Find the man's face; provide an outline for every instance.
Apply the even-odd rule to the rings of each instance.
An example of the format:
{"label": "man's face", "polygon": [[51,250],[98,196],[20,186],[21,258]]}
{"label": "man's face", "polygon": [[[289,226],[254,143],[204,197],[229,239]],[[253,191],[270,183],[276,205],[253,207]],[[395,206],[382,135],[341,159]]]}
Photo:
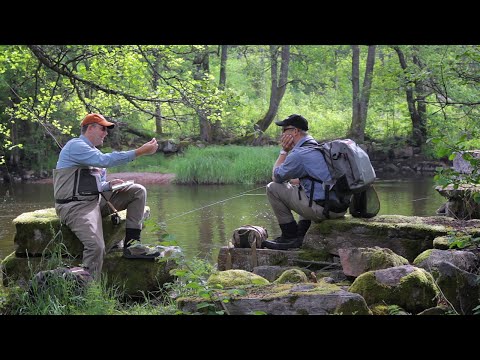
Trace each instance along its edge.
{"label": "man's face", "polygon": [[108,134],[107,128],[98,124],[92,124],[88,127],[86,135],[95,147],[103,144],[104,139]]}

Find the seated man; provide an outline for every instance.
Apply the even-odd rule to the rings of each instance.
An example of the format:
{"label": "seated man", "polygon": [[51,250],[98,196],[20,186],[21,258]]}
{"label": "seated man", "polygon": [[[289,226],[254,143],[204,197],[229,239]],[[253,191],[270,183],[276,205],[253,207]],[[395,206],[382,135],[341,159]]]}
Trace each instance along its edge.
{"label": "seated man", "polygon": [[140,235],[142,227],[146,201],[146,190],[144,186],[137,184],[133,184],[125,188],[112,192],[112,186],[124,183],[120,178],[106,182],[106,168],[113,166],[127,163],[143,155],[154,154],[159,147],[155,138],[134,150],[106,153],[102,153],[96,146],[102,145],[107,133],[107,129],[111,129],[116,125],[106,120],[102,115],[95,113],[90,113],[81,121],[81,136],[68,141],[61,151],[56,167],[53,172],[55,205],[56,212],[60,219],[61,223],[69,227],[81,241],[84,247],[83,254],[83,265],[96,279],[100,276],[103,264],[103,259],[105,251],[102,222],[102,217],[109,215],[113,212],[107,201],[118,211],[127,209],[126,228],[124,243],[124,256],[143,258],[148,257],[153,258],[159,254],[153,254],[134,256],[128,249],[132,243],[140,241]]}
{"label": "seated man", "polygon": [[[267,196],[277,219],[282,232],[281,236],[272,241],[268,240],[263,242],[263,246],[270,249],[285,250],[292,248],[297,248],[301,246],[305,235],[313,220],[318,221],[325,219],[324,210],[325,192],[323,186],[313,186],[313,200],[310,204],[312,185],[310,177],[327,182],[332,179],[323,156],[319,156],[318,151],[309,146],[301,147],[305,142],[316,143],[312,136],[308,135],[308,122],[303,116],[294,114],[282,121],[276,122],[277,126],[282,126],[282,135],[281,139],[282,149],[273,167],[272,174],[273,181],[267,185]],[[329,218],[336,218],[344,216],[348,208],[348,204],[344,209],[329,212]],[[292,210],[299,214],[299,220],[298,225],[292,213]],[[334,193],[330,193],[330,198],[335,198]]]}

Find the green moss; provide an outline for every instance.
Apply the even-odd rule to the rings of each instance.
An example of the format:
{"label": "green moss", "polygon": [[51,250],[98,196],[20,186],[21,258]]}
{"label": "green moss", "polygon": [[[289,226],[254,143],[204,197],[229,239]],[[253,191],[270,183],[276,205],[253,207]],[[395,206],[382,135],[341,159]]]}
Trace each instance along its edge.
{"label": "green moss", "polygon": [[283,272],[278,279],[273,282],[276,283],[297,283],[308,282],[308,278],[304,272],[298,269],[290,269]]}
{"label": "green moss", "polygon": [[423,269],[418,268],[400,279],[399,285],[389,286],[378,282],[375,277],[375,271],[366,272],[358,277],[350,287],[348,291],[361,294],[369,305],[377,303],[381,301],[388,305],[399,305],[407,311],[415,313],[424,309],[435,305],[435,299],[438,295],[438,291],[432,276]]}
{"label": "green moss", "polygon": [[264,287],[250,291],[250,293],[253,291],[258,294],[260,292],[263,300],[270,301],[280,297],[289,296],[298,296],[299,294],[306,295],[331,294],[339,291],[342,289],[340,287],[334,284],[329,284],[322,281],[316,283],[308,283],[308,291],[304,288],[300,291],[295,290],[297,285],[288,283],[280,284],[274,283]]}
{"label": "green moss", "polygon": [[244,270],[233,269],[233,270],[220,271],[211,275],[210,276],[207,281],[207,285],[214,286],[219,285],[224,288],[230,288],[240,286],[252,285],[259,286],[270,284],[268,280],[260,276]]}
{"label": "green moss", "polygon": [[54,208],[46,208],[48,209],[35,210],[37,211],[23,213],[15,218],[12,222],[15,225],[19,223],[25,224],[34,223],[44,224],[54,222],[60,223]]}
{"label": "green moss", "polygon": [[171,270],[177,266],[174,260],[164,261],[153,261],[150,259],[130,259],[124,258],[122,252],[116,252],[105,255],[102,273],[102,275],[106,277],[107,285],[118,288],[127,295],[134,297],[142,297],[150,292],[158,291],[165,283],[173,281],[174,277],[171,274]]}
{"label": "green moss", "polygon": [[428,258],[431,254],[433,250],[434,249],[428,249],[421,253],[414,259],[413,264],[413,265],[417,266],[422,262]]}
{"label": "green moss", "polygon": [[376,281],[375,275],[375,271],[369,271],[364,273],[357,277],[350,287],[348,291],[360,294],[365,300],[368,305],[376,303],[381,299],[390,299],[392,291],[392,287],[380,283]]}
{"label": "green moss", "polygon": [[303,248],[299,251],[298,256],[299,260],[314,261],[330,261],[332,257],[332,256],[328,251],[324,250],[308,249],[303,249]]}
{"label": "green moss", "polygon": [[367,265],[367,270],[374,270],[381,269],[409,264],[408,260],[401,256],[395,253],[390,249],[376,247],[371,250],[369,261]]}
{"label": "green moss", "polygon": [[449,249],[449,239],[452,237],[446,236],[438,236],[440,237],[436,237],[433,241],[433,248],[442,250],[446,250]]}
{"label": "green moss", "polygon": [[381,303],[376,303],[378,304],[373,304],[369,307],[372,312],[373,315],[390,315],[389,310],[389,306],[385,304]]}
{"label": "green moss", "polygon": [[[425,270],[418,267],[416,270],[402,278],[398,287],[397,287],[395,292],[398,299],[399,299],[397,303],[399,305],[407,311],[416,313],[417,312],[436,305],[436,299],[438,298],[439,292],[438,288],[435,283],[433,276]],[[412,296],[413,293],[416,296]]]}

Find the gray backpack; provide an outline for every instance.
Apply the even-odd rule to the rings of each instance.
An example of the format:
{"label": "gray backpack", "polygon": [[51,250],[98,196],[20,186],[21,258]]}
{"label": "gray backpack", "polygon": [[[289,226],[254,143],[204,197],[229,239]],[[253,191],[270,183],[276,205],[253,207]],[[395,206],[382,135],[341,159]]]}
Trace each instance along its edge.
{"label": "gray backpack", "polygon": [[[312,203],[313,191],[315,182],[319,182],[324,186],[326,194],[324,213],[327,218],[329,217],[328,213],[332,209],[337,212],[345,211],[350,207],[352,215],[358,217],[371,217],[376,215],[380,208],[377,196],[371,198],[376,198],[377,204],[368,208],[372,210],[368,214],[362,211],[353,211],[350,205],[352,197],[358,198],[360,194],[364,194],[368,189],[370,193],[374,192],[372,185],[375,180],[376,176],[375,172],[368,155],[356,142],[350,139],[338,139],[319,144],[314,141],[308,141],[301,145],[306,146],[313,147],[320,152],[323,156],[331,174],[332,180],[324,183],[322,180],[309,177],[312,181],[310,201],[310,207]],[[337,199],[330,201],[330,191],[334,191]]]}

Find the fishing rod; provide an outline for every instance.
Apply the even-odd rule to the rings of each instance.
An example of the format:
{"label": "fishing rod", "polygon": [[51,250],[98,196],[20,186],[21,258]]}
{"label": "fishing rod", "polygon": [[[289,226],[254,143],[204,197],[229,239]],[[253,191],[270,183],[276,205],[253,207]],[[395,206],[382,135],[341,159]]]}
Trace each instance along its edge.
{"label": "fishing rod", "polygon": [[243,192],[235,195],[226,199],[220,200],[210,204],[197,208],[190,210],[175,216],[165,219],[165,222],[178,218],[202,209],[231,200],[245,195],[250,192],[261,189],[261,188],[265,188],[266,185],[264,185],[259,187],[249,190]]}
{"label": "fishing rod", "polygon": [[[40,124],[48,135],[54,140],[56,144],[60,149],[61,151],[62,147],[62,146],[50,130],[42,120],[42,117],[38,115],[34,109],[30,106],[26,104],[25,105],[25,106],[31,113],[34,117],[36,121]],[[7,85],[14,94],[20,99],[22,99],[18,93],[9,85],[7,83]]]}

